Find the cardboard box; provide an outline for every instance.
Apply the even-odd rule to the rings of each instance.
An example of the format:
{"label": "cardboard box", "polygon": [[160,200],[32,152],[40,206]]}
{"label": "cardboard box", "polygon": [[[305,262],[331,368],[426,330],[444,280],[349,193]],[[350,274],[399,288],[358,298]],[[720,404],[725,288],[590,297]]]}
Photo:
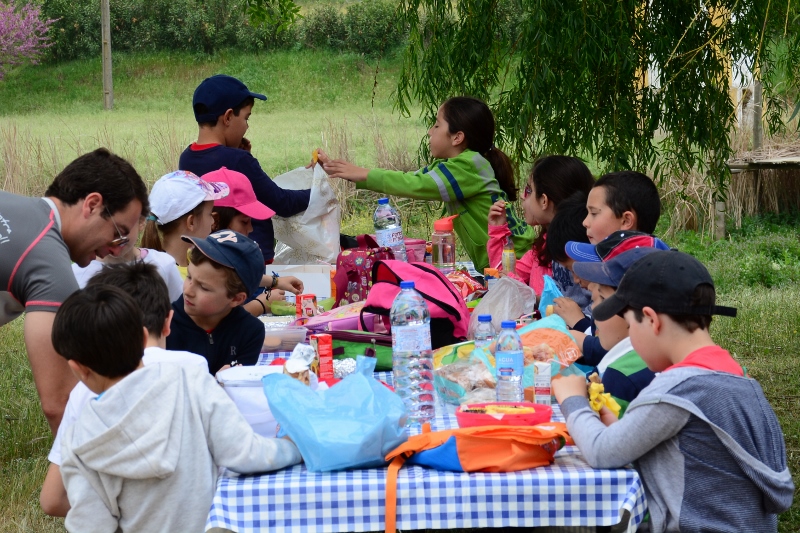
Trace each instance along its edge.
{"label": "cardboard box", "polygon": [[328,264],[292,265],[280,265],[272,264],[266,266],[265,273],[270,275],[273,271],[282,276],[294,276],[303,281],[304,287],[304,293],[311,293],[316,295],[318,299],[325,299],[331,297],[331,272],[334,268]]}
{"label": "cardboard box", "polygon": [[332,338],[331,334],[312,334],[310,337],[310,345],[315,348],[316,356],[316,365],[318,377],[322,380],[334,377],[333,367]]}

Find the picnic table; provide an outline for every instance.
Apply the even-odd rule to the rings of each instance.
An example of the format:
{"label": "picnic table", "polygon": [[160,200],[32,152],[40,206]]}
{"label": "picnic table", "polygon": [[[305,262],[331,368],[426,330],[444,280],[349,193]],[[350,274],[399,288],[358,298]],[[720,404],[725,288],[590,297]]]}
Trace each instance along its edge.
{"label": "picnic table", "polygon": [[[593,469],[583,460],[576,446],[568,446],[557,452],[554,464],[524,471],[505,473],[462,473],[438,471],[416,466],[404,466],[400,471],[397,482],[397,529],[404,530],[504,527],[567,526],[609,526],[628,521],[627,531],[636,531],[646,512],[644,488],[634,468],[610,469]],[[323,473],[308,472],[303,464],[276,472],[260,475],[240,475],[226,470],[219,478],[206,526],[206,530],[218,528],[239,533],[268,530],[294,532],[355,532],[384,530],[386,468],[379,468]],[[438,404],[436,417],[431,426],[434,431],[458,427],[453,407]],[[391,384],[391,372],[376,372],[376,378]],[[553,409],[553,420],[564,420],[556,404]],[[267,365],[272,354],[259,362]]]}

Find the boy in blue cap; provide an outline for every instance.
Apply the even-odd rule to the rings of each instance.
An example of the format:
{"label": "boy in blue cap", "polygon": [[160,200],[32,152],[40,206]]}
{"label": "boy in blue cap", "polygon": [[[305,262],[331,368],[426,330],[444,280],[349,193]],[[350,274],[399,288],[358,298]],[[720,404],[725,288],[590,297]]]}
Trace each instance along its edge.
{"label": "boy in blue cap", "polygon": [[[193,101],[194,114],[199,127],[198,139],[184,150],[179,159],[179,169],[189,171],[201,177],[206,173],[218,170],[223,167],[244,174],[251,182],[258,201],[264,204],[281,217],[289,217],[307,209],[310,197],[310,189],[296,190],[286,190],[277,186],[261,167],[257,159],[250,154],[249,143],[244,137],[255,100],[267,100],[266,96],[249,90],[244,83],[233,77],[220,74],[205,79],[194,92]],[[274,234],[272,220],[253,220],[253,232],[249,235],[259,244],[263,257],[262,264],[272,262],[274,255]]]}
{"label": "boy in blue cap", "polygon": [[190,261],[182,296],[172,304],[174,312],[171,331],[166,342],[167,350],[183,350],[202,355],[207,359],[210,373],[215,375],[223,366],[237,364],[256,365],[263,344],[265,330],[262,322],[243,308],[242,304],[257,292],[264,272],[263,260],[258,245],[246,236],[231,230],[223,230],[211,234],[206,238],[182,236],[183,240],[192,243],[195,247],[190,253]]}
{"label": "boy in blue cap", "polygon": [[660,373],[628,407],[625,417],[619,421],[605,408],[597,415],[588,404],[586,383],[582,376],[569,376],[553,381],[553,390],[574,440],[586,461],[594,468],[618,468],[632,463],[643,480],[653,531],[777,531],[777,515],[790,508],[795,488],[787,464],[785,444],[780,425],[758,382],[744,376],[741,366],[710,337],[709,328],[713,315],[735,316],[737,310],[716,305],[713,280],[704,266],[691,255],[675,251],[656,251],[643,257],[628,268],[615,293],[592,310],[597,321],[622,316],[628,325],[633,346],[652,371]]}

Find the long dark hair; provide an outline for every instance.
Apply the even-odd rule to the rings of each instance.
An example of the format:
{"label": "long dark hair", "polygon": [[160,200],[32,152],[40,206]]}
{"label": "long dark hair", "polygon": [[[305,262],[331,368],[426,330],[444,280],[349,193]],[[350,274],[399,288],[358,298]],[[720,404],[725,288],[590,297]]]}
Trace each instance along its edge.
{"label": "long dark hair", "polygon": [[[561,202],[578,192],[586,196],[594,185],[595,181],[591,172],[582,160],[575,157],[556,155],[536,159],[528,180],[532,183],[537,199],[546,194],[549,201],[553,203],[557,211]],[[544,227],[532,245],[540,266],[548,266],[552,259],[544,240],[548,229]]]}
{"label": "long dark hair", "polygon": [[449,126],[449,133],[454,134],[460,131],[464,132],[467,148],[479,153],[488,160],[494,171],[496,180],[509,199],[514,202],[517,198],[517,189],[513,164],[505,153],[494,146],[495,122],[493,115],[486,103],[477,98],[466,96],[461,96],[448,99],[442,105],[442,111]]}

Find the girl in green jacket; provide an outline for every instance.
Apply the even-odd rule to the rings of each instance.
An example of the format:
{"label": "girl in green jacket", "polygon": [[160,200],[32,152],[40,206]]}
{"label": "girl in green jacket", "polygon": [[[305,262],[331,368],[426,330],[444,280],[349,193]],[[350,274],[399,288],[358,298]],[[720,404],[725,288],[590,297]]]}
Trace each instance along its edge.
{"label": "girl in green jacket", "polygon": [[[358,189],[365,189],[401,197],[444,202],[448,215],[459,214],[453,221],[455,231],[478,272],[489,266],[486,246],[488,239],[488,212],[496,200],[515,201],[517,196],[513,167],[507,155],[494,146],[495,121],[491,111],[483,101],[470,97],[455,97],[447,100],[439,107],[435,123],[428,131],[430,152],[434,160],[427,166],[415,172],[404,172],[381,169],[366,169],[341,160],[331,160],[323,153],[318,154],[323,167],[330,177],[339,177],[355,182]],[[533,229],[515,214],[509,202],[507,209],[507,218],[517,256],[521,256],[530,249],[534,236]]]}

